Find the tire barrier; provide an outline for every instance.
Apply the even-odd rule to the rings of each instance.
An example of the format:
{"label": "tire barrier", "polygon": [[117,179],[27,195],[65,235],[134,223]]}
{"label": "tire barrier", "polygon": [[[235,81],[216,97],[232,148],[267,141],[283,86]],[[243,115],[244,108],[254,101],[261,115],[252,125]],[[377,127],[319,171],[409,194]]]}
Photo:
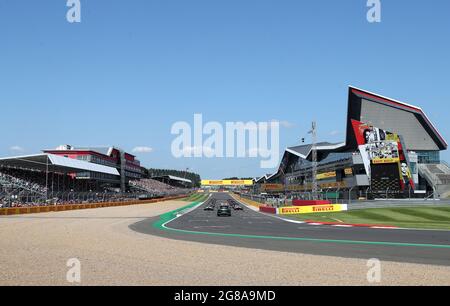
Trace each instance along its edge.
{"label": "tire barrier", "polygon": [[187,197],[191,195],[183,195],[181,196],[176,196],[157,199],[147,200],[138,200],[119,202],[88,203],[84,204],[78,204],[58,205],[46,206],[24,207],[0,208],[0,215],[6,216],[13,215],[34,214],[41,213],[54,212],[58,212],[72,210],[92,209],[99,208],[109,207],[124,206],[146,204],[150,204],[160,202],[181,199]]}

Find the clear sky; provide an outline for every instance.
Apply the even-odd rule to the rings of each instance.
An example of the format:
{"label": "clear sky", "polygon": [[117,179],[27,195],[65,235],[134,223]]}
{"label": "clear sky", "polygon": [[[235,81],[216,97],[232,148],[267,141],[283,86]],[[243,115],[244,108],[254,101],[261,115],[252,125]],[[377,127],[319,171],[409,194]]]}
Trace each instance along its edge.
{"label": "clear sky", "polygon": [[[137,153],[144,166],[181,169],[189,167],[206,178],[221,178],[229,176],[258,176],[272,171],[260,169],[258,159],[174,159],[171,153],[171,125],[178,120],[193,122],[193,113],[202,113],[205,121],[266,121],[276,119],[286,123],[281,129],[281,148],[298,144],[301,138],[306,137],[311,120],[317,119],[320,140],[344,141],[348,85],[352,85],[422,107],[446,139],[450,139],[450,1],[446,0],[382,0],[382,23],[373,24],[366,20],[366,0],[327,1],[277,0],[81,0],[81,24],[69,24],[66,19],[66,0],[25,1],[21,0],[0,0],[0,111],[1,117],[0,156],[34,153],[63,144],[86,146],[115,145],[130,151],[139,146],[154,148],[152,153]],[[442,157],[450,161],[450,153],[444,152]]]}

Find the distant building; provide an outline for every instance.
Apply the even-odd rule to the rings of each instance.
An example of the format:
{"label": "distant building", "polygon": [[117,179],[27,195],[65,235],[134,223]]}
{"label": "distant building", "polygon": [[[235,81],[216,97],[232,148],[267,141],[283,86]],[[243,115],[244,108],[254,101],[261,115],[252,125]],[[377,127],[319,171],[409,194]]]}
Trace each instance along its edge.
{"label": "distant building", "polygon": [[[316,144],[318,160],[317,181],[322,194],[338,197],[351,191],[353,197],[365,197],[370,194],[374,197],[402,197],[423,194],[434,191],[441,196],[450,195],[450,167],[440,159],[440,151],[446,150],[448,145],[436,128],[431,122],[421,108],[414,106],[359,89],[350,86],[349,91],[346,142],[336,143],[321,142]],[[277,172],[270,176],[266,176],[258,180],[258,190],[265,192],[309,193],[312,189],[312,144],[305,144],[286,149]]]}

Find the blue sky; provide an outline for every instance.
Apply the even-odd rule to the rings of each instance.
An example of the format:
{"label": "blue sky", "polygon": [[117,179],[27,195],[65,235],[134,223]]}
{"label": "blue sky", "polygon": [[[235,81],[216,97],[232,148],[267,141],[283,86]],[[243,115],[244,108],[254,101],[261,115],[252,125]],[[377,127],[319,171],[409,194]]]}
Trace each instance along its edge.
{"label": "blue sky", "polygon": [[[344,137],[348,85],[353,85],[422,107],[446,139],[450,139],[449,127],[450,101],[450,2],[446,0],[422,1],[382,0],[382,23],[370,24],[366,19],[366,0],[331,1],[271,0],[137,0],[124,1],[82,0],[82,23],[69,24],[65,17],[67,9],[65,0],[30,1],[18,0],[0,0],[0,93],[1,119],[0,156],[37,153],[42,149],[67,144],[88,146],[115,145],[130,150],[138,146],[152,147],[154,152],[138,155],[144,166],[181,169],[189,167],[206,178],[220,178],[230,176],[258,176],[271,170],[260,169],[258,159],[176,159],[172,157],[170,147],[174,136],[170,134],[171,125],[177,121],[193,122],[193,113],[202,113],[205,121],[266,121],[274,119],[291,123],[281,129],[281,148],[297,144],[300,138],[305,137],[312,120],[318,120],[320,140],[343,141]],[[442,157],[450,161],[450,153],[444,152]]]}

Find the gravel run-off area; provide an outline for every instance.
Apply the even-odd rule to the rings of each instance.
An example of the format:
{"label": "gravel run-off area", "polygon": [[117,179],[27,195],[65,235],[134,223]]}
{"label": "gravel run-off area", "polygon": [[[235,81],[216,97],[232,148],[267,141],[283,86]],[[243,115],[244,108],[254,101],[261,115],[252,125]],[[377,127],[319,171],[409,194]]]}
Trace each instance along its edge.
{"label": "gravel run-off area", "polygon": [[[77,258],[81,264],[81,285],[214,285],[219,286],[256,285],[372,285],[367,280],[367,260],[319,256],[288,253],[178,241],[137,233],[128,228],[130,224],[185,206],[187,202],[171,201],[152,204],[104,208],[20,216],[0,217],[0,285],[73,285],[67,282],[66,275],[68,271],[67,261],[72,258]],[[382,274],[381,285],[450,285],[450,267],[427,266],[423,265],[382,262]]]}

